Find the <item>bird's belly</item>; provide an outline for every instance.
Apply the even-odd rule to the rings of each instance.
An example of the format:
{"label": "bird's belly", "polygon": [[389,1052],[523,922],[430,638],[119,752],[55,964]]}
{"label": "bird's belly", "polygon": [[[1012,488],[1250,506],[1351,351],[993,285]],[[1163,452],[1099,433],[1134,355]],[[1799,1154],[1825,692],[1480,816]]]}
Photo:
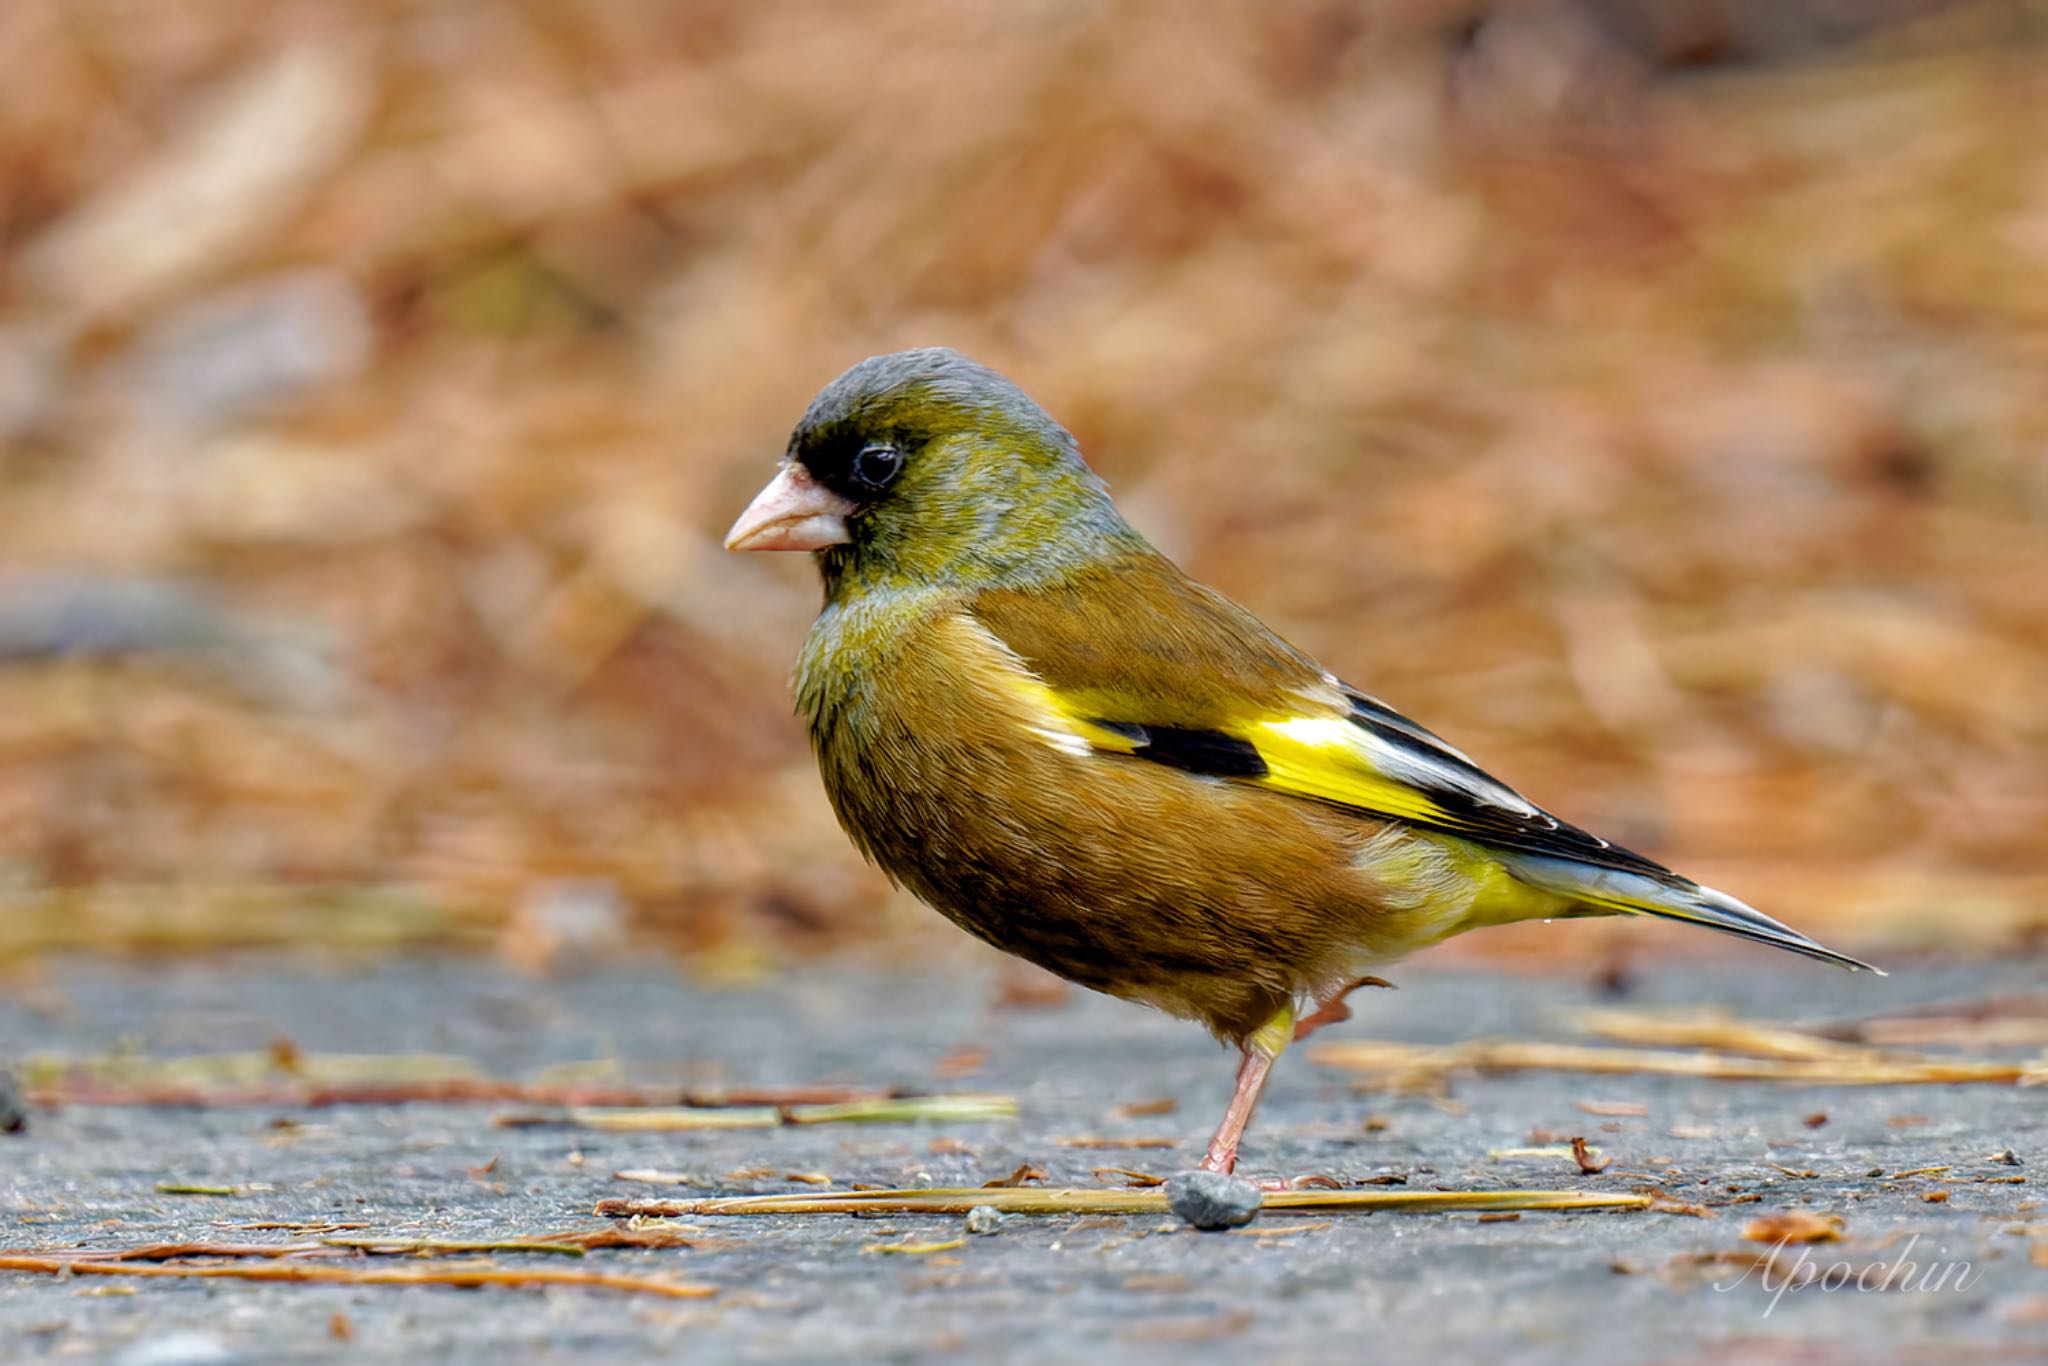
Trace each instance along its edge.
{"label": "bird's belly", "polygon": [[1442,937],[1429,908],[1403,903],[1356,861],[1377,827],[1313,804],[1223,780],[1198,777],[1123,756],[1074,752],[1014,733],[980,737],[887,727],[859,745],[820,746],[821,767],[842,823],[867,854],[902,884],[971,934],[1083,985],[1205,1020],[1221,1035],[1241,1037],[1285,1004]]}

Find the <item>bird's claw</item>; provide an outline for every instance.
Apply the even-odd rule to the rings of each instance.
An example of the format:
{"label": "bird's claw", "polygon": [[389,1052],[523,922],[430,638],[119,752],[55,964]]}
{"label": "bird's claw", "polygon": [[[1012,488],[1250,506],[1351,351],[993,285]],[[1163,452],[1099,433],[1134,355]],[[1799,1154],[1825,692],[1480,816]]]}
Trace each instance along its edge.
{"label": "bird's claw", "polygon": [[1370,986],[1393,989],[1393,984],[1377,976],[1364,976],[1350,982],[1329,996],[1318,1000],[1318,1010],[1296,1022],[1293,1033],[1293,1040],[1298,1041],[1307,1037],[1320,1028],[1349,1020],[1353,1016],[1346,999],[1350,993],[1362,987]]}

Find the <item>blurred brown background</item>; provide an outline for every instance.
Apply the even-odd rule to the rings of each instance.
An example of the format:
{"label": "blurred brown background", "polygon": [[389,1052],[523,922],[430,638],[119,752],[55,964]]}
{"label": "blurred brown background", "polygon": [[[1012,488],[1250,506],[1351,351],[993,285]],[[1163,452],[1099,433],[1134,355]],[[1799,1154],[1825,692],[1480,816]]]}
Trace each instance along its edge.
{"label": "blurred brown background", "polygon": [[[1189,568],[1547,804],[1855,949],[2038,944],[2048,925],[2048,12],[2039,4],[1563,0],[1518,4],[658,3],[654,0],[7,0],[0,27],[0,961],[62,948],[478,946],[528,962],[653,943],[736,969],[831,946],[960,940],[861,866],[831,823],[783,684],[818,591],[807,562],[723,556],[717,537],[766,475],[809,395],[850,361],[904,345],[950,343],[1012,374],[1073,429],[1136,523]],[[1703,948],[1677,933],[1629,939],[1606,923],[1476,937],[1451,951],[1579,962],[1622,945]]]}

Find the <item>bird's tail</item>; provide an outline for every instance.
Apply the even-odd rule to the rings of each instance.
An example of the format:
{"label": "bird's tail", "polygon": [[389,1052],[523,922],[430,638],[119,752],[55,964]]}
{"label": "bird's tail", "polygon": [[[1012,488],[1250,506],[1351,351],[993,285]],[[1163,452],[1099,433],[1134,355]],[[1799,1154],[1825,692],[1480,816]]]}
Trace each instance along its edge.
{"label": "bird's tail", "polygon": [[1644,915],[1700,925],[1854,970],[1884,974],[1872,965],[1836,952],[1730,896],[1669,874],[1670,881],[1641,873],[1600,867],[1569,859],[1529,854],[1512,854],[1502,860],[1519,881],[1600,911]]}

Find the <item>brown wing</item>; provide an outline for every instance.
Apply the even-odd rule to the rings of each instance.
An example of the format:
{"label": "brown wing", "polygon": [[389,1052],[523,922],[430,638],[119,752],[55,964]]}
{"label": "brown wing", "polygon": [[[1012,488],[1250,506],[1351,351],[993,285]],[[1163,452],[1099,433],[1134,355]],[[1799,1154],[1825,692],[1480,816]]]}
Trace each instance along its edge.
{"label": "brown wing", "polygon": [[1070,717],[1110,736],[1102,748],[1208,776],[1252,782],[1290,795],[1464,837],[1493,847],[1667,879],[1663,866],[1546,813],[1420,725],[1331,676],[1237,605],[1191,580],[1158,554],[1138,553],[1077,574],[1054,586],[984,591],[969,604],[972,616],[1016,653]]}
{"label": "brown wing", "polygon": [[1014,651],[1037,676],[1077,706],[1093,706],[1103,718],[1215,729],[1247,715],[1297,705],[1293,694],[1325,684],[1317,664],[1279,638],[1250,613],[1191,579],[1154,551],[1136,553],[1080,571],[1053,585],[985,590],[971,600],[969,612]]}

